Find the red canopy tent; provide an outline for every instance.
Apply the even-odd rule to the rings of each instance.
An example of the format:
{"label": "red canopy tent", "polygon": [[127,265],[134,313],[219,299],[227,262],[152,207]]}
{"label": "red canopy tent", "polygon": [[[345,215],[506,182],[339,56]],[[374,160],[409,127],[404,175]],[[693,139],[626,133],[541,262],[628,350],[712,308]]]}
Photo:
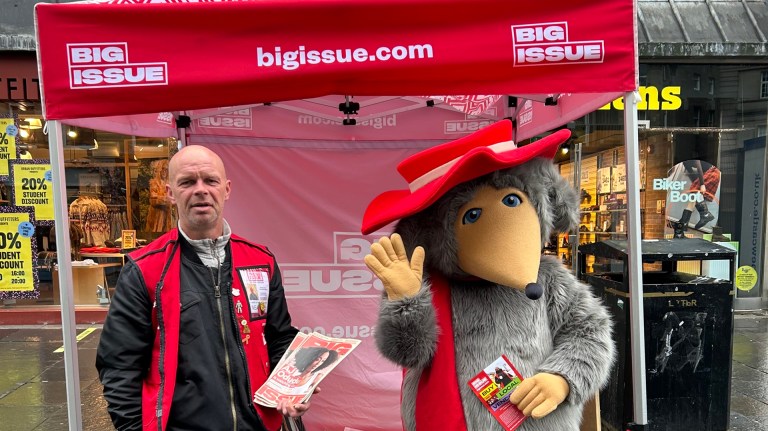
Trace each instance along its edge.
{"label": "red canopy tent", "polygon": [[[516,117],[518,140],[541,133],[587,113],[624,93],[629,103],[637,86],[637,51],[634,2],[630,0],[546,0],[535,4],[502,0],[394,0],[277,0],[173,3],[127,0],[102,3],[37,4],[38,57],[45,118],[74,124],[95,117],[146,134],[158,116],[140,117],[147,112],[184,111],[195,119],[231,110],[219,106],[300,110],[305,99],[321,100],[329,95],[353,95],[362,99],[402,96],[412,101],[429,94],[517,94],[516,107],[507,106],[495,115]],[[70,429],[81,428],[71,271],[60,271]],[[626,109],[628,191],[630,254],[638,256],[640,232],[635,109]],[[56,205],[57,243],[66,249],[67,213],[60,123],[51,121],[50,147]],[[397,429],[399,423],[366,423],[362,410],[352,422],[366,429]],[[631,270],[633,287],[641,287],[639,259]],[[385,398],[373,403],[397,406],[396,387]],[[634,300],[633,317],[642,318],[641,300]],[[340,423],[331,418],[320,424],[329,430]],[[60,268],[69,268],[69,255],[60,255]],[[644,423],[644,406],[640,406],[636,421]],[[204,135],[198,123],[192,132]],[[345,417],[335,410],[326,416]],[[597,16],[604,25],[594,25]],[[370,190],[371,197],[381,190]]]}

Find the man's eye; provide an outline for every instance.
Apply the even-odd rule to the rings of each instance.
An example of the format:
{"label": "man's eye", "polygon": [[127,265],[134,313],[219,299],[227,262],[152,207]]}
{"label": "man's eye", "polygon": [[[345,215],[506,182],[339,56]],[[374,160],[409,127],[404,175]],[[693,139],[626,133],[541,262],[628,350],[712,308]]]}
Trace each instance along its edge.
{"label": "man's eye", "polygon": [[463,224],[470,224],[474,223],[479,219],[482,212],[483,211],[479,208],[472,208],[467,211],[464,215],[462,221]]}
{"label": "man's eye", "polygon": [[522,202],[521,198],[518,195],[514,194],[509,194],[502,199],[503,204],[510,207],[514,207],[519,206]]}

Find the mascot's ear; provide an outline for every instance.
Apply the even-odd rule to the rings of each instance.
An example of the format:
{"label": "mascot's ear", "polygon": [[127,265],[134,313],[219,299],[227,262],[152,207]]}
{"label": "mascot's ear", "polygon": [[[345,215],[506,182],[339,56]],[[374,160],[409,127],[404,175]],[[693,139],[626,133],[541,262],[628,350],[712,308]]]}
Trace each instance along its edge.
{"label": "mascot's ear", "polygon": [[553,229],[555,232],[564,233],[576,228],[579,223],[579,197],[576,191],[559,173],[555,165],[550,163],[551,169],[546,169],[547,177],[546,181],[551,183],[548,185],[549,195],[548,196],[553,223]]}

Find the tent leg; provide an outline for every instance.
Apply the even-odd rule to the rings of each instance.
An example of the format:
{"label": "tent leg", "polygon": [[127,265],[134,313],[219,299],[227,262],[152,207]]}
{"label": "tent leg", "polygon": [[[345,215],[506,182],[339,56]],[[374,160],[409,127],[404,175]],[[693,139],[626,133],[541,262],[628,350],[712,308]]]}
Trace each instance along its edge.
{"label": "tent leg", "polygon": [[645,346],[642,265],[641,250],[641,232],[640,203],[639,146],[637,104],[639,100],[638,92],[627,92],[624,96],[625,106],[624,115],[626,167],[628,208],[628,253],[629,275],[631,346],[633,390],[633,401],[634,423],[640,425],[647,425],[647,413],[645,367]]}
{"label": "tent leg", "polygon": [[53,184],[55,229],[56,233],[58,274],[59,279],[65,370],[67,401],[68,423],[70,431],[82,431],[82,419],[80,395],[80,388],[76,334],[76,327],[73,286],[73,280],[70,250],[68,207],[66,192],[66,181],[62,151],[63,145],[63,130],[60,121],[47,121],[49,137],[49,149]]}

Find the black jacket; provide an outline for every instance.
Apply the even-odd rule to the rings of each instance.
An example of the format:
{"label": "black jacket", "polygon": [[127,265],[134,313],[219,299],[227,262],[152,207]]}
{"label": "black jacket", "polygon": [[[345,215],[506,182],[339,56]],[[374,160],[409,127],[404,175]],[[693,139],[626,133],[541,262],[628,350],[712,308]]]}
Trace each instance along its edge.
{"label": "black jacket", "polygon": [[[232,273],[230,244],[226,248],[226,257],[221,269],[221,298],[214,298],[213,282],[218,280],[218,270],[204,266],[189,243],[179,236],[181,255],[180,293],[181,299],[180,331],[177,375],[173,400],[168,421],[167,430],[222,430],[259,431],[264,429],[252,403],[252,395],[249,391],[245,356],[237,340],[239,334],[231,297]],[[104,394],[113,423],[118,430],[141,430],[141,397],[142,379],[146,375],[155,334],[151,322],[152,303],[137,265],[129,258],[118,280],[116,291],[101,337],[97,353],[96,365],[104,388]],[[265,333],[271,363],[274,367],[297,332],[292,326],[284,295],[279,269],[276,264],[270,284],[269,311]],[[232,422],[233,413],[236,418],[237,426]]]}

